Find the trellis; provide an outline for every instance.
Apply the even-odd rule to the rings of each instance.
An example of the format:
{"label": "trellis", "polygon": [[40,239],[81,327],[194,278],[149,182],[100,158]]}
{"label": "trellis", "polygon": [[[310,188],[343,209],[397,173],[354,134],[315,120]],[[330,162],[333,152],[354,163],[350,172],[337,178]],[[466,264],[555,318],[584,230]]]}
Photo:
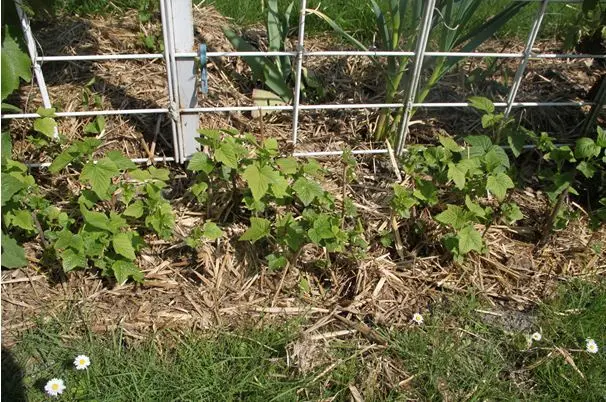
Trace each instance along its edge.
{"label": "trellis", "polygon": [[[17,0],[16,5],[22,28],[34,69],[34,75],[41,93],[44,107],[50,108],[51,104],[41,67],[42,63],[64,61],[91,61],[147,59],[163,59],[166,64],[169,108],[57,112],[55,117],[85,117],[142,114],[166,114],[170,116],[174,153],[173,157],[155,157],[155,161],[168,161],[185,162],[197,149],[196,139],[200,113],[271,111],[292,111],[292,131],[293,157],[315,157],[340,155],[343,151],[297,151],[300,112],[311,110],[381,109],[405,109],[395,142],[395,154],[401,154],[405,149],[412,110],[416,108],[453,108],[470,107],[468,102],[415,102],[425,60],[432,57],[511,58],[520,60],[513,82],[505,102],[494,102],[495,107],[504,108],[507,116],[513,108],[526,107],[564,107],[593,105],[589,102],[516,102],[516,97],[530,59],[587,58],[606,58],[606,55],[588,54],[558,54],[550,53],[534,54],[532,50],[549,3],[559,2],[578,3],[583,0],[515,0],[541,3],[533,21],[523,53],[462,52],[446,52],[426,51],[435,10],[436,0],[426,0],[415,51],[305,51],[305,32],[306,0],[300,2],[297,46],[294,51],[253,51],[204,52],[205,58],[256,56],[289,56],[296,57],[294,98],[292,105],[199,107],[197,103],[197,77],[195,60],[200,54],[194,51],[192,0],[160,0],[164,53],[57,56],[39,56],[27,16]],[[300,95],[303,66],[305,57],[345,57],[349,56],[375,56],[394,57],[409,56],[413,58],[412,73],[405,102],[399,103],[346,104],[302,104]],[[353,149],[352,154],[385,154],[393,152],[388,148],[375,149]],[[2,114],[1,119],[28,119],[40,117],[37,113]],[[138,158],[135,162],[146,162],[150,158]],[[35,164],[42,167],[48,164]]]}

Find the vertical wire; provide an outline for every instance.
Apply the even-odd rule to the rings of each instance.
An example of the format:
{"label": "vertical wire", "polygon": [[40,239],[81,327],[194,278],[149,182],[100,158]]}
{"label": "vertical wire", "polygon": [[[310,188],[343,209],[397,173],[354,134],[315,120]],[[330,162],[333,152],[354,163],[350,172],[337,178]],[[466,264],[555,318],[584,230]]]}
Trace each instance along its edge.
{"label": "vertical wire", "polygon": [[301,79],[303,58],[304,44],[305,15],[306,5],[306,0],[301,0],[300,16],[299,21],[299,29],[297,47],[297,57],[296,76],[293,105],[293,123],[292,134],[293,148],[296,147],[298,136],[299,110],[300,100]]}

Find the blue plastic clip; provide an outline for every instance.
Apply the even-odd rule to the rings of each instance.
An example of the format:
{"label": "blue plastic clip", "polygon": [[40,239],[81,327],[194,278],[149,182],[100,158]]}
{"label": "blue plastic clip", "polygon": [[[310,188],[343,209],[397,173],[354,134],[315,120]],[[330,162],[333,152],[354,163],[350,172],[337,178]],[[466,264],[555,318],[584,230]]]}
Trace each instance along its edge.
{"label": "blue plastic clip", "polygon": [[208,80],[207,65],[207,61],[206,50],[207,52],[206,44],[199,44],[199,55],[200,63],[201,77],[200,90],[204,95],[208,95]]}

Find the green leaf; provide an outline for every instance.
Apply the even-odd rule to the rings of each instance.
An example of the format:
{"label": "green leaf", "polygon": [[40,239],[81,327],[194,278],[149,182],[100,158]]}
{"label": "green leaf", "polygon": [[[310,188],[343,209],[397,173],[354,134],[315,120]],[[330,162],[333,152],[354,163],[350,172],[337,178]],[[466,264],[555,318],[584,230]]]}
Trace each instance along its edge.
{"label": "green leaf", "polygon": [[109,198],[108,191],[111,183],[111,179],[119,174],[120,172],[114,162],[108,158],[103,158],[96,163],[88,162],[83,168],[80,177],[81,180],[90,184],[92,189],[99,198],[103,200]]}
{"label": "green leaf", "polygon": [[463,157],[468,158],[481,157],[493,146],[492,142],[489,137],[482,135],[477,136],[468,136],[464,138],[465,142],[466,142],[472,146],[461,153]]}
{"label": "green leaf", "polygon": [[130,276],[134,281],[141,283],[144,279],[144,275],[138,267],[131,261],[117,260],[112,265],[112,270],[115,277],[119,285],[124,285]]}
{"label": "green leaf", "polygon": [[481,123],[483,128],[488,128],[493,127],[502,122],[504,118],[504,114],[484,114],[481,118]]}
{"label": "green leaf", "polygon": [[1,194],[1,202],[0,202],[3,207],[6,203],[10,201],[13,196],[26,187],[26,185],[22,182],[10,174],[2,173],[0,177],[1,183],[0,182]]}
{"label": "green leaf", "polygon": [[483,111],[487,113],[493,113],[495,109],[494,106],[493,102],[488,99],[484,97],[474,96],[468,98],[468,102],[469,102],[471,106],[478,110]]}
{"label": "green leaf", "polygon": [[40,117],[45,118],[50,117],[54,117],[55,115],[56,109],[51,107],[52,108],[49,108],[39,107],[36,112]]}
{"label": "green leaf", "polygon": [[410,208],[418,204],[417,199],[413,196],[412,191],[406,188],[399,184],[394,184],[393,187],[394,194],[391,201],[391,205],[393,209],[400,217],[405,218],[410,218]]}
{"label": "green leaf", "polygon": [[235,146],[233,142],[226,142],[228,141],[222,143],[215,151],[214,156],[216,160],[233,169],[237,169],[238,165],[238,160],[234,146]]}
{"label": "green leaf", "polygon": [[506,223],[511,225],[517,221],[523,219],[524,217],[518,205],[514,203],[504,203],[501,207],[503,217]]}
{"label": "green leaf", "polygon": [[577,139],[574,151],[574,154],[577,159],[588,159],[599,156],[601,150],[600,146],[596,145],[593,139],[584,137]]}
{"label": "green leaf", "polygon": [[466,177],[465,179],[466,170],[461,169],[461,167],[457,164],[450,162],[448,165],[448,169],[447,176],[449,180],[453,180],[456,186],[459,190],[463,190],[465,187]]}
{"label": "green leaf", "polygon": [[471,212],[476,216],[481,218],[485,218],[486,216],[486,211],[478,204],[472,201],[468,194],[465,197],[465,204],[469,210]]}
{"label": "green leaf", "polygon": [[304,177],[300,177],[300,178],[296,180],[292,187],[294,191],[297,196],[305,206],[309,205],[315,199],[323,196],[324,192],[323,188],[316,182],[308,179]]}
{"label": "green leaf", "polygon": [[151,226],[158,235],[162,238],[166,239],[171,237],[173,232],[174,224],[174,217],[171,205],[165,201],[158,206],[146,217],[145,221],[147,225]]}
{"label": "green leaf", "polygon": [[269,184],[276,182],[280,177],[279,172],[275,171],[269,166],[260,167],[259,163],[256,162],[246,168],[242,176],[246,181],[252,193],[253,197],[256,201],[260,201],[262,197],[266,194],[269,188]]}
{"label": "green leaf", "polygon": [[413,190],[413,195],[418,199],[426,202],[430,205],[435,205],[438,201],[437,195],[438,191],[437,187],[430,181],[420,179],[422,180],[417,180],[416,187],[414,191]]}
{"label": "green leaf", "polygon": [[103,213],[93,211],[89,211],[81,207],[81,212],[85,222],[86,223],[95,228],[105,230],[110,232],[111,230],[109,226],[109,218]]}
{"label": "green leaf", "polygon": [[123,153],[115,150],[107,152],[106,157],[114,163],[118,169],[123,171],[128,170],[132,170],[137,168],[137,165],[123,154]]}
{"label": "green leaf", "polygon": [[452,226],[456,231],[462,228],[472,220],[474,215],[470,212],[465,210],[459,206],[448,204],[446,210],[436,216],[435,220],[443,224]]}
{"label": "green leaf", "polygon": [[28,231],[35,231],[34,223],[32,213],[26,210],[17,210],[9,212],[10,218],[9,220],[12,226],[16,226]]}
{"label": "green leaf", "polygon": [[270,231],[271,223],[269,220],[263,218],[251,217],[250,219],[251,225],[239,239],[240,240],[248,240],[254,243],[256,241],[269,235]]}
{"label": "green leaf", "polygon": [[18,268],[27,266],[27,260],[25,256],[24,248],[19,245],[16,240],[7,235],[3,233],[1,235],[1,246],[2,250],[1,255],[1,266],[8,268]]}
{"label": "green leaf", "polygon": [[69,248],[60,253],[62,261],[62,266],[65,273],[69,272],[76,268],[88,268],[88,263],[87,258],[83,255],[75,251],[71,248]]}
{"label": "green leaf", "polygon": [[270,254],[266,256],[267,263],[268,261],[268,266],[270,270],[275,271],[279,270],[283,268],[287,265],[288,261],[285,256],[277,256],[274,254]]}
{"label": "green leaf", "polygon": [[298,169],[298,164],[297,160],[293,157],[289,157],[287,158],[281,158],[276,160],[276,163],[281,171],[285,174],[287,175],[291,175],[296,173]]}
{"label": "green leaf", "polygon": [[1,152],[2,163],[4,166],[5,160],[11,160],[12,158],[12,145],[11,136],[9,132],[3,132],[0,134],[1,142],[0,150]]}
{"label": "green leaf", "polygon": [[210,240],[213,241],[221,237],[224,233],[215,223],[211,221],[206,221],[202,228],[203,232],[203,235]]}
{"label": "green leaf", "polygon": [[115,252],[120,255],[124,256],[130,260],[135,260],[136,256],[135,255],[135,251],[133,247],[131,237],[126,233],[118,233],[113,236],[112,240],[112,244]]}
{"label": "green leaf", "polygon": [[577,166],[577,170],[578,170],[587,178],[591,178],[595,174],[596,170],[595,166],[593,164],[589,163],[586,161],[581,161]]}
{"label": "green leaf", "polygon": [[462,146],[458,145],[454,139],[445,136],[439,135],[439,140],[442,146],[448,150],[452,152],[460,152],[464,149]]}
{"label": "green leaf", "polygon": [[22,111],[19,107],[9,104],[5,103],[1,103],[1,107],[0,107],[2,112],[7,112],[22,113]]}
{"label": "green leaf", "polygon": [[214,165],[206,153],[202,152],[198,152],[193,154],[188,164],[187,169],[194,172],[205,172],[203,173],[208,174],[214,169]]}
{"label": "green leaf", "polygon": [[508,189],[514,188],[514,183],[508,175],[504,173],[498,173],[495,175],[489,175],[487,179],[486,185],[486,189],[492,193],[500,202],[504,199]]}
{"label": "green leaf", "polygon": [[596,143],[599,147],[604,148],[606,148],[606,129],[605,131],[602,127],[598,126],[597,129],[597,136]]}
{"label": "green leaf", "polygon": [[124,210],[123,215],[135,218],[139,218],[143,216],[144,210],[143,203],[141,200],[137,200],[131,204]]}
{"label": "green leaf", "polygon": [[2,41],[2,48],[0,54],[0,70],[2,71],[1,88],[1,100],[3,101],[14,91],[19,88],[20,78],[28,82],[31,80],[31,61],[27,54],[20,46],[16,40],[21,34],[16,27],[11,27],[3,24]]}
{"label": "green leaf", "polygon": [[170,172],[168,169],[162,168],[156,168],[155,166],[151,166],[147,169],[153,179],[158,180],[164,182],[168,181],[170,177]]}
{"label": "green leaf", "polygon": [[48,117],[41,118],[35,119],[33,127],[35,131],[41,133],[50,138],[53,138],[55,129],[57,125],[56,121],[52,118]]}
{"label": "green leaf", "polygon": [[199,203],[200,202],[205,202],[208,196],[206,192],[208,188],[208,184],[206,182],[202,181],[192,185],[190,188],[191,193],[195,196]]}
{"label": "green leaf", "polygon": [[504,171],[510,167],[509,159],[505,151],[500,146],[494,145],[488,149],[483,158],[488,170],[492,172]]}
{"label": "green leaf", "polygon": [[479,252],[482,251],[484,245],[481,234],[470,225],[463,227],[457,234],[459,250],[461,254],[466,254],[471,251],[475,251]]}
{"label": "green leaf", "polygon": [[517,131],[507,136],[507,140],[512,152],[516,158],[519,157],[524,148],[525,142],[526,144],[527,135],[521,132]]}
{"label": "green leaf", "polygon": [[88,134],[101,134],[105,128],[105,120],[104,116],[96,116],[96,117],[93,121],[86,124],[83,131]]}

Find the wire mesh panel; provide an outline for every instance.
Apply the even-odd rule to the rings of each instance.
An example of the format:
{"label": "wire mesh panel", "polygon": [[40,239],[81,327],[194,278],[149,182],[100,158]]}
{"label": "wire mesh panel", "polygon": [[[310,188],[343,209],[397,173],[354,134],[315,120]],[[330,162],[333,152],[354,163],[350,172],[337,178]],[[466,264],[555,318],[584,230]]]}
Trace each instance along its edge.
{"label": "wire mesh panel", "polygon": [[[394,142],[397,155],[405,150],[412,112],[418,108],[461,108],[470,107],[469,102],[425,102],[418,99],[417,92],[422,78],[425,60],[438,57],[516,59],[519,63],[505,102],[494,102],[495,107],[503,107],[507,116],[515,107],[580,107],[591,103],[579,101],[551,101],[515,102],[529,61],[534,60],[569,58],[606,58],[606,55],[576,54],[534,53],[533,48],[549,3],[559,0],[527,0],[541,3],[533,20],[523,52],[449,52],[428,50],[429,38],[436,13],[436,0],[425,0],[414,51],[392,51],[378,50],[360,51],[324,50],[305,51],[305,34],[306,0],[300,2],[298,25],[298,34],[295,51],[223,51],[195,52],[191,1],[175,0],[160,0],[164,53],[79,55],[73,56],[39,56],[36,51],[36,43],[26,16],[17,5],[24,35],[32,61],[36,80],[42,94],[44,108],[52,105],[47,90],[40,63],[65,61],[74,62],[112,60],[130,60],[163,59],[167,73],[168,107],[115,110],[77,111],[56,112],[55,117],[80,117],[149,114],[166,114],[170,120],[174,153],[172,158],[155,157],[159,160],[185,162],[197,149],[196,139],[200,113],[281,111],[292,113],[292,155],[300,157],[314,157],[338,155],[343,151],[322,149],[306,150],[299,149],[300,113],[307,111],[331,110],[338,111],[398,109],[403,111],[403,117],[397,128]],[[401,102],[371,103],[303,104],[301,95],[304,59],[318,57],[348,57],[353,56],[385,57],[389,58],[407,56],[413,58],[410,77]],[[209,60],[231,56],[242,57],[252,56],[267,57],[286,56],[295,59],[294,76],[294,92],[291,104],[277,105],[199,106],[197,78],[199,72],[196,59],[202,57]],[[371,155],[391,153],[390,147],[375,149],[353,149],[352,154]],[[37,113],[2,114],[2,119],[26,119],[39,117]],[[134,158],[139,163],[150,159]],[[40,167],[46,164],[33,164]]]}

